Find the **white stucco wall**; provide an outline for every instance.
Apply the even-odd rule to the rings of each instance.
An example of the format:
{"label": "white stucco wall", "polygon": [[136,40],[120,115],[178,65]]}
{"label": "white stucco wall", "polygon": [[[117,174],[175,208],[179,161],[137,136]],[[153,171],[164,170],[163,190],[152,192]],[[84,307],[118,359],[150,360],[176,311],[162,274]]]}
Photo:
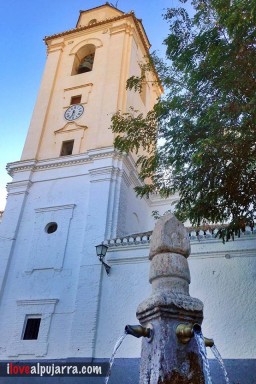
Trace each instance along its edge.
{"label": "white stucco wall", "polygon": [[[204,301],[204,312],[203,331],[205,336],[213,338],[223,358],[234,359],[256,358],[255,322],[256,314],[256,287],[255,282],[256,260],[256,237],[248,235],[234,241],[223,244],[220,240],[214,239],[210,240],[192,241],[192,253],[188,260],[191,274],[190,295]],[[136,317],[136,311],[138,304],[148,297],[151,291],[151,287],[148,281],[149,263],[147,259],[149,249],[146,245],[112,247],[108,253],[108,262],[112,267],[110,276],[103,275],[101,309],[99,319],[99,328],[97,342],[97,356],[109,357],[116,340],[122,333],[126,324],[138,324]],[[128,335],[119,351],[117,357],[140,357],[140,340]],[[213,357],[210,351],[208,357]]]}

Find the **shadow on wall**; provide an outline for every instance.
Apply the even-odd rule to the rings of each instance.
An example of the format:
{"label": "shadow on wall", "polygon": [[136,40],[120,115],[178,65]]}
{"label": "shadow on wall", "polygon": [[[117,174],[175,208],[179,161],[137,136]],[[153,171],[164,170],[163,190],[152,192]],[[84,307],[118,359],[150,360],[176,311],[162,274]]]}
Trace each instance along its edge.
{"label": "shadow on wall", "polygon": [[140,231],[141,226],[140,225],[140,221],[138,215],[134,212],[132,213],[131,222],[131,229],[132,233],[139,233]]}

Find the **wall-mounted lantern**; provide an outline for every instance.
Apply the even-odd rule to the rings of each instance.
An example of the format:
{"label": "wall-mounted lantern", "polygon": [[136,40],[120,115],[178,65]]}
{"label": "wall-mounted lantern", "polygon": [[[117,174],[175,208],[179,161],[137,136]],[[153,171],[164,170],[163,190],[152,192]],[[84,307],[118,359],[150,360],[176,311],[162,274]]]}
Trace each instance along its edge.
{"label": "wall-mounted lantern", "polygon": [[108,247],[108,246],[102,243],[96,246],[96,250],[97,256],[98,256],[100,261],[103,265],[105,269],[107,274],[109,275],[111,267],[104,262],[104,258],[106,254]]}

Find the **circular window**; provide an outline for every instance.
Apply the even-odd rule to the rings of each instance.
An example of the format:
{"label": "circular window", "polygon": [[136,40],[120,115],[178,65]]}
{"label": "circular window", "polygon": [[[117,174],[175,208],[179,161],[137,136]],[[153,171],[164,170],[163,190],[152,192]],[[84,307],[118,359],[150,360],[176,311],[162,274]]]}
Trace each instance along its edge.
{"label": "circular window", "polygon": [[53,233],[57,230],[58,226],[57,223],[53,222],[49,223],[48,223],[45,228],[45,231],[49,234]]}

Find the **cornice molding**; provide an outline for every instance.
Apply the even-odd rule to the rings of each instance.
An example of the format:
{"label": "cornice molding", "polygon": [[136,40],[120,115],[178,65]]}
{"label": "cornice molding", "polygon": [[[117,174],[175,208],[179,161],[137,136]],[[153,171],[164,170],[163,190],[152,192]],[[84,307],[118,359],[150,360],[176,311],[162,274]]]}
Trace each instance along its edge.
{"label": "cornice molding", "polygon": [[[235,258],[256,257],[255,250],[250,249],[232,250],[222,251],[224,250],[197,252],[193,253],[193,246],[192,251],[189,257],[190,260],[195,259],[217,259],[224,258],[228,260]],[[121,264],[130,264],[145,263],[149,262],[148,254],[146,255],[137,256],[137,253],[134,253],[134,246],[125,248],[126,253],[123,253],[124,249],[110,249],[108,253],[113,253],[113,255],[109,255],[107,261],[110,265]],[[143,249],[147,252],[149,252],[149,244],[145,244],[144,246],[140,245],[137,245],[136,249]],[[131,254],[130,256],[116,257],[114,255],[117,251],[120,254],[121,251],[123,255]]]}
{"label": "cornice molding", "polygon": [[48,36],[45,36],[44,40],[47,45],[48,45],[48,41],[64,36],[79,32],[81,31],[93,29],[93,28],[107,24],[117,21],[129,18],[132,18],[137,28],[145,49],[148,53],[148,50],[151,46],[149,42],[145,31],[142,32],[142,28],[140,27],[140,23],[138,19],[136,17],[133,11],[129,12],[131,13],[128,13],[118,16],[110,18],[107,18],[91,25],[84,26],[78,27],[59,33]]}
{"label": "cornice molding", "polygon": [[[192,251],[189,257],[191,259],[203,259],[208,258],[206,259],[213,258],[222,258],[229,259],[236,258],[241,257],[239,258],[248,257],[256,257],[255,249],[247,249],[227,250],[225,251],[221,250],[205,252],[196,252],[198,251],[193,252],[193,248],[192,247]],[[249,240],[248,237],[247,240]]]}
{"label": "cornice molding", "polygon": [[47,53],[49,54],[53,53],[57,51],[59,51],[63,52],[63,51],[65,47],[65,43],[63,42],[55,42],[57,43],[50,46],[48,46]]}
{"label": "cornice molding", "polygon": [[89,170],[90,178],[90,182],[99,182],[108,180],[112,180],[117,177],[122,175],[123,171],[119,168],[112,165]]}
{"label": "cornice molding", "polygon": [[[107,260],[108,264],[112,265],[117,264],[128,264],[149,263],[149,259],[148,256],[149,252],[150,244],[146,242],[144,244],[128,243],[124,246],[123,244],[118,246],[113,247],[109,245],[108,257]],[[196,259],[200,260],[207,259],[222,259],[231,260],[237,258],[241,258],[256,257],[255,249],[248,248],[236,249],[230,249],[202,250],[201,251],[196,249],[196,244],[192,242],[191,247],[191,253],[189,257],[190,260]],[[255,240],[255,236],[245,236],[244,240]],[[218,244],[215,238],[212,243]],[[237,239],[234,241],[241,241],[241,239]],[[142,254],[138,257],[138,252]]]}
{"label": "cornice molding", "polygon": [[135,31],[137,29],[127,22],[123,22],[125,23],[119,24],[109,28],[109,32],[111,36],[112,35],[125,32],[126,33],[130,35],[132,35]]}
{"label": "cornice molding", "polygon": [[159,207],[160,206],[164,206],[168,204],[171,208],[171,204],[175,201],[179,200],[178,195],[179,194],[175,195],[177,194],[164,198],[163,198],[159,195],[155,194],[151,194],[148,199],[152,208],[155,206]]}
{"label": "cornice molding", "polygon": [[31,160],[19,161],[7,164],[6,168],[9,175],[12,176],[16,173],[20,172],[29,171],[35,172],[35,171],[51,169],[65,167],[70,167],[76,165],[91,163],[96,160],[106,158],[121,159],[120,154],[115,151],[112,147],[106,147],[106,148],[94,150],[90,150],[85,153],[80,154],[76,155],[63,156],[44,160]]}
{"label": "cornice molding", "polygon": [[33,183],[29,180],[22,180],[24,181],[11,182],[7,183],[7,188],[8,196],[11,195],[27,194],[32,184]]}
{"label": "cornice molding", "polygon": [[127,178],[129,181],[129,183],[134,185],[135,186],[142,186],[143,184],[140,179],[138,173],[136,165],[134,160],[130,154],[119,154],[122,156],[125,166],[127,169],[128,173],[126,173]]}

